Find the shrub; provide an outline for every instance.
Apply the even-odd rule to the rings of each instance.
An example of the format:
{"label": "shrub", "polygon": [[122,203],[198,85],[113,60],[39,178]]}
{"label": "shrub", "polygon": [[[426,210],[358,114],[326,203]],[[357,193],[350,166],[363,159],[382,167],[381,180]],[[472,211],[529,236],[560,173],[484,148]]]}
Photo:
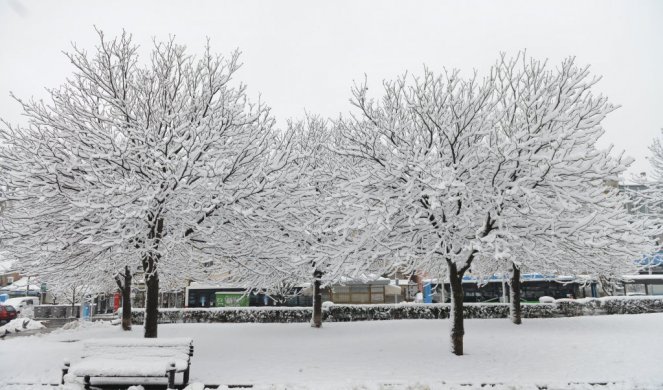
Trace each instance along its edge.
{"label": "shrub", "polygon": [[[240,323],[246,322],[257,323],[303,323],[311,321],[312,307],[225,307],[223,308],[173,308],[159,310],[159,323]],[[536,304],[527,303],[522,305],[522,314],[524,318],[538,318],[571,317],[587,315],[632,314],[663,312],[663,297],[607,297],[603,298],[588,298],[575,300],[561,299],[552,303]],[[416,319],[449,319],[450,304],[424,304],[402,303],[396,304],[349,305],[324,305],[323,310],[323,320],[330,322],[370,321],[381,320]],[[507,318],[509,313],[509,304],[501,304],[465,303],[464,308],[465,319],[474,319]],[[143,324],[144,309],[134,308],[132,312],[132,321],[137,324]]]}

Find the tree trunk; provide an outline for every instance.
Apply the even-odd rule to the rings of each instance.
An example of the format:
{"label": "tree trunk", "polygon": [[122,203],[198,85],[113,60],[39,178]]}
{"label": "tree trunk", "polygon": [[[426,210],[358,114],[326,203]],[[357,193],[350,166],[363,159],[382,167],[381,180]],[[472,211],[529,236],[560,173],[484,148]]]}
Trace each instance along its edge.
{"label": "tree trunk", "polygon": [[146,301],[145,308],[144,331],[144,338],[157,338],[158,312],[159,281],[159,279],[156,271],[150,274],[146,274],[145,280],[146,286]]}
{"label": "tree trunk", "polygon": [[521,278],[520,280],[521,274],[520,270],[515,263],[512,263],[513,270],[512,275],[510,282],[510,318],[513,323],[518,325],[522,323],[521,314]]}
{"label": "tree trunk", "polygon": [[321,287],[321,279],[323,272],[316,269],[313,274],[314,280],[313,287],[314,285],[313,300],[313,315],[311,323],[311,327],[320,328],[322,325],[322,295],[320,285]]}
{"label": "tree trunk", "polygon": [[464,301],[464,297],[462,285],[462,274],[458,275],[456,263],[448,262],[450,283],[451,287],[451,304],[450,319],[452,323],[451,334],[451,352],[456,355],[460,356],[463,355],[464,320],[463,307]]}
{"label": "tree trunk", "polygon": [[132,276],[129,267],[125,266],[125,274],[118,274],[115,276],[115,280],[121,292],[122,296],[122,329],[126,331],[131,330],[132,323],[131,316],[131,290]]}
{"label": "tree trunk", "polygon": [[145,255],[142,260],[142,264],[145,278],[146,290],[145,315],[144,322],[144,338],[157,338],[159,298],[159,280],[157,266],[160,260],[160,255],[157,251],[162,237],[164,220],[163,218],[157,217],[150,233],[147,237],[153,240],[152,251]]}
{"label": "tree trunk", "polygon": [[132,324],[132,315],[131,296],[131,292],[132,276],[129,267],[125,266],[124,280],[123,284],[122,293],[122,305],[123,309],[122,314],[122,329],[126,331],[131,330]]}

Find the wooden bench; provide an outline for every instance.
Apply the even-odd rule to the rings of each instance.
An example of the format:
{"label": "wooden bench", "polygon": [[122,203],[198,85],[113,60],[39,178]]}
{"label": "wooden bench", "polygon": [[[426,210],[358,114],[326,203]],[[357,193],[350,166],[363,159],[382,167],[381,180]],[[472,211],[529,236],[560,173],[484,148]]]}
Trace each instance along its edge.
{"label": "wooden bench", "polygon": [[182,388],[188,384],[193,346],[191,338],[139,339],[117,338],[119,339],[93,339],[85,341],[81,361],[71,364],[66,360],[63,369],[62,384],[65,384],[65,377],[82,377],[86,390],[90,389],[92,379],[102,384],[117,384],[124,383],[128,379],[135,380],[130,384],[148,384],[151,378],[167,378],[168,389],[175,389],[175,377],[176,373],[182,373]]}

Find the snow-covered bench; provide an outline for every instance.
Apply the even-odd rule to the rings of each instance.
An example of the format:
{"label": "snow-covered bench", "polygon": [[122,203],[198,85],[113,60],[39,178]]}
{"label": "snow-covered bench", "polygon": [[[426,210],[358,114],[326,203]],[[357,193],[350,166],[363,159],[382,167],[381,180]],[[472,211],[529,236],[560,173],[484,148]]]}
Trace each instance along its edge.
{"label": "snow-covered bench", "polygon": [[131,384],[151,384],[150,378],[167,378],[169,389],[175,389],[175,374],[182,373],[182,387],[188,384],[193,346],[191,338],[145,339],[135,339],[120,338],[116,339],[93,339],[85,341],[81,361],[70,365],[68,361],[64,362],[62,384],[67,378],[82,377],[86,389],[90,389],[92,378],[99,384],[116,384],[125,383],[128,379],[132,380]]}

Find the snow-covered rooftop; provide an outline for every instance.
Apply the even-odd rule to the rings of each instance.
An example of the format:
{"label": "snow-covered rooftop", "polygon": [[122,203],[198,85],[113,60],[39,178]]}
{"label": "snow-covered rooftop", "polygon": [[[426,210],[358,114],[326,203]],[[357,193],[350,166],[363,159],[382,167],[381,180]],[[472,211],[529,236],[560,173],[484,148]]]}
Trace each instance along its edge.
{"label": "snow-covered rooftop", "polygon": [[8,273],[15,270],[14,265],[14,261],[12,260],[0,260],[0,274],[7,273]]}
{"label": "snow-covered rooftop", "polygon": [[30,278],[30,284],[28,288],[28,280],[27,276],[22,278],[15,281],[11,284],[7,286],[1,288],[0,290],[5,292],[10,291],[23,291],[27,289],[31,291],[40,291],[40,284],[34,284],[39,282],[34,278]]}
{"label": "snow-covered rooftop", "polygon": [[188,288],[191,289],[208,289],[231,288],[235,289],[240,288],[244,288],[246,287],[234,284],[218,282],[219,283],[201,282],[191,282]]}
{"label": "snow-covered rooftop", "polygon": [[376,274],[362,274],[354,278],[348,277],[341,277],[338,281],[342,284],[390,284],[390,279],[382,277]]}
{"label": "snow-covered rooftop", "polygon": [[626,281],[645,281],[649,280],[654,281],[663,281],[663,274],[650,274],[652,275],[644,274],[640,274],[636,275],[623,275],[622,278]]}

